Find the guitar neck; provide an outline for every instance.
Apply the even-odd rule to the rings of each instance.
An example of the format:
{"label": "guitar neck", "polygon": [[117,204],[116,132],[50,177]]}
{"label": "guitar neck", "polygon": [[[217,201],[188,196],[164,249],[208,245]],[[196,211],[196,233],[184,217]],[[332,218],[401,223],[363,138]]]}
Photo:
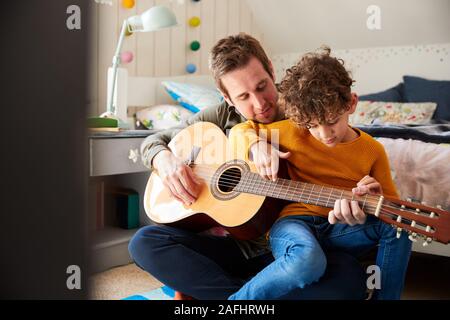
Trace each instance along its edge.
{"label": "guitar neck", "polygon": [[240,182],[236,187],[236,191],[247,193],[265,196],[296,202],[315,205],[322,207],[333,208],[336,200],[341,199],[346,199],[350,201],[356,200],[364,212],[368,214],[375,214],[376,208],[379,198],[378,196],[371,196],[366,194],[364,197],[356,196],[350,191],[308,183],[279,178],[275,181],[263,179],[256,173],[248,171],[242,177]]}

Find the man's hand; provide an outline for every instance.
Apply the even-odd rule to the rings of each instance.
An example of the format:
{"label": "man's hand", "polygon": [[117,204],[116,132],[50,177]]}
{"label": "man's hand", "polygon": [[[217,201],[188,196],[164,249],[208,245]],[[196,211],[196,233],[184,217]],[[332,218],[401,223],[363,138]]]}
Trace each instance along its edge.
{"label": "man's hand", "polygon": [[[359,206],[357,201],[353,201],[349,202],[347,199],[339,199],[335,201],[334,209],[330,211],[328,217],[329,224],[344,223],[348,224],[352,226],[356,224],[364,224],[366,220],[366,215]],[[382,195],[382,188],[379,182],[374,179],[374,177],[366,176],[357,183],[357,187],[352,189],[353,194],[360,196],[367,194],[372,195]]]}
{"label": "man's hand", "polygon": [[191,205],[197,198],[200,192],[201,183],[197,178],[191,168],[188,166],[180,159],[167,150],[165,150],[158,153],[153,160],[153,166],[158,172],[159,176],[170,193],[172,197],[182,202],[186,205]]}
{"label": "man's hand", "polygon": [[289,152],[281,152],[265,141],[262,140],[258,142],[251,145],[250,150],[254,163],[259,173],[263,178],[267,179],[276,180],[279,167],[279,158],[286,159],[292,154]]}

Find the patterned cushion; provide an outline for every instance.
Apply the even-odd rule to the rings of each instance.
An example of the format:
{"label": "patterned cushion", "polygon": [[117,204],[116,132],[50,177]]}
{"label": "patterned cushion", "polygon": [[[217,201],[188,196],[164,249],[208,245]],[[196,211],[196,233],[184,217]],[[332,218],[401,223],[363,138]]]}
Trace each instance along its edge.
{"label": "patterned cushion", "polygon": [[192,115],[193,113],[186,109],[180,106],[176,105],[158,105],[139,110],[136,114],[136,119],[144,126],[148,129],[161,130],[167,129],[179,125]]}
{"label": "patterned cushion", "polygon": [[178,103],[182,106],[189,110],[193,112],[198,112],[208,107],[217,106],[223,102],[223,97],[217,89],[210,87],[192,84],[175,82],[171,81],[163,81],[162,84],[171,97]]}
{"label": "patterned cushion", "polygon": [[354,113],[350,115],[349,122],[354,125],[363,124],[390,123],[413,124],[422,124],[429,123],[437,106],[436,103],[409,103],[385,102],[359,101],[356,109]]}

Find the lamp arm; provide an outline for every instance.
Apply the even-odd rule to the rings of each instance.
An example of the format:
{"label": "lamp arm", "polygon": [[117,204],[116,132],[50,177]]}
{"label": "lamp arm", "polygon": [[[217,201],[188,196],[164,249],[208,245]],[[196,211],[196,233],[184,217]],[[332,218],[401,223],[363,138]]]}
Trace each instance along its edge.
{"label": "lamp arm", "polygon": [[111,115],[112,114],[116,115],[116,111],[113,100],[115,91],[117,74],[117,69],[120,62],[120,54],[123,41],[123,40],[125,36],[127,25],[127,20],[125,19],[122,25],[117,47],[114,55],[112,60],[113,66],[113,74],[112,85],[109,100],[108,111]]}

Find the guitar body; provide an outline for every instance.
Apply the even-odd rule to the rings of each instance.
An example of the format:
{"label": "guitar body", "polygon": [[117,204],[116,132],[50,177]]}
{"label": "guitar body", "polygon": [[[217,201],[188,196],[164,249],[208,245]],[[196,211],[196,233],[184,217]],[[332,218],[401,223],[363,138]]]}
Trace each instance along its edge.
{"label": "guitar body", "polygon": [[[153,222],[187,229],[198,232],[217,226],[224,227],[234,238],[246,240],[255,238],[267,232],[278,216],[281,209],[286,202],[282,200],[258,195],[236,192],[222,180],[214,178],[214,173],[233,170],[233,165],[226,162],[236,159],[235,154],[230,152],[227,138],[220,128],[211,123],[199,122],[180,131],[170,143],[169,147],[174,154],[182,159],[190,159],[193,150],[197,151],[192,169],[197,176],[201,178],[202,184],[201,191],[198,198],[192,205],[188,206],[170,197],[157,173],[152,173],[147,184],[144,196],[144,207],[148,216]],[[242,164],[247,165],[252,172],[256,172],[254,165],[241,160]]]}

